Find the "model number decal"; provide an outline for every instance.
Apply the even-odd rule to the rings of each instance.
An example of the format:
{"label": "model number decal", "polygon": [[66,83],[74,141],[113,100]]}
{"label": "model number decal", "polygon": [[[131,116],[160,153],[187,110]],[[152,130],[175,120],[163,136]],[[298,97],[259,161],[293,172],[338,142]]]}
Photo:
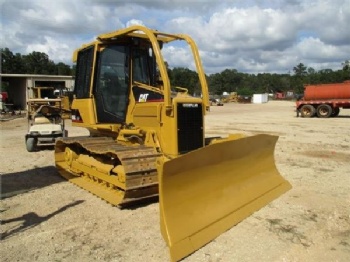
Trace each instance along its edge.
{"label": "model number decal", "polygon": [[183,107],[194,107],[196,108],[200,105],[196,104],[183,104]]}

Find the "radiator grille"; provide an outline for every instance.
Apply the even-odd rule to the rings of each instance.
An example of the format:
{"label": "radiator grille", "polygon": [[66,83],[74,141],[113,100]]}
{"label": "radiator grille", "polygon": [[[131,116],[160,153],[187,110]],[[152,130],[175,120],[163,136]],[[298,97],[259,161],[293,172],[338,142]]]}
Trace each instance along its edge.
{"label": "radiator grille", "polygon": [[196,149],[203,147],[204,139],[203,121],[202,108],[202,104],[188,104],[183,103],[178,104],[177,108],[178,124],[177,122],[178,130],[178,153],[183,154]]}

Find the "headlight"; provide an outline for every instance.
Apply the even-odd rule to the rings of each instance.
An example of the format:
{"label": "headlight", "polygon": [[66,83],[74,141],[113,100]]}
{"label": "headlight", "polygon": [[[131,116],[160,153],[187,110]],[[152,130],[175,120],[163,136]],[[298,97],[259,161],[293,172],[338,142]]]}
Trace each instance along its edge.
{"label": "headlight", "polygon": [[35,131],[31,131],[33,132],[30,132],[30,134],[35,136],[39,135],[39,132]]}

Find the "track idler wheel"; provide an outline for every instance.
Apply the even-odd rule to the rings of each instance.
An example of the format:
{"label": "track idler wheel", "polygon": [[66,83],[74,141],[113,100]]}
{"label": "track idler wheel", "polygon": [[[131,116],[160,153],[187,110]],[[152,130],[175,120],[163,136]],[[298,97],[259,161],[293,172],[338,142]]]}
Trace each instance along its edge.
{"label": "track idler wheel", "polygon": [[69,167],[73,167],[72,166],[73,161],[77,159],[78,157],[78,155],[72,150],[68,147],[66,147],[64,153],[64,159],[66,163]]}

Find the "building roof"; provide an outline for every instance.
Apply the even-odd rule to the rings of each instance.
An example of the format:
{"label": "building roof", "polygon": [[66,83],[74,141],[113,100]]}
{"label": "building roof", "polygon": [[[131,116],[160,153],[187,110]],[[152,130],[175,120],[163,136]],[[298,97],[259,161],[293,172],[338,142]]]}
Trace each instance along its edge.
{"label": "building roof", "polygon": [[57,79],[64,78],[72,78],[73,80],[73,76],[67,75],[44,75],[26,74],[6,74],[0,73],[0,77],[9,77],[26,78],[59,78]]}

